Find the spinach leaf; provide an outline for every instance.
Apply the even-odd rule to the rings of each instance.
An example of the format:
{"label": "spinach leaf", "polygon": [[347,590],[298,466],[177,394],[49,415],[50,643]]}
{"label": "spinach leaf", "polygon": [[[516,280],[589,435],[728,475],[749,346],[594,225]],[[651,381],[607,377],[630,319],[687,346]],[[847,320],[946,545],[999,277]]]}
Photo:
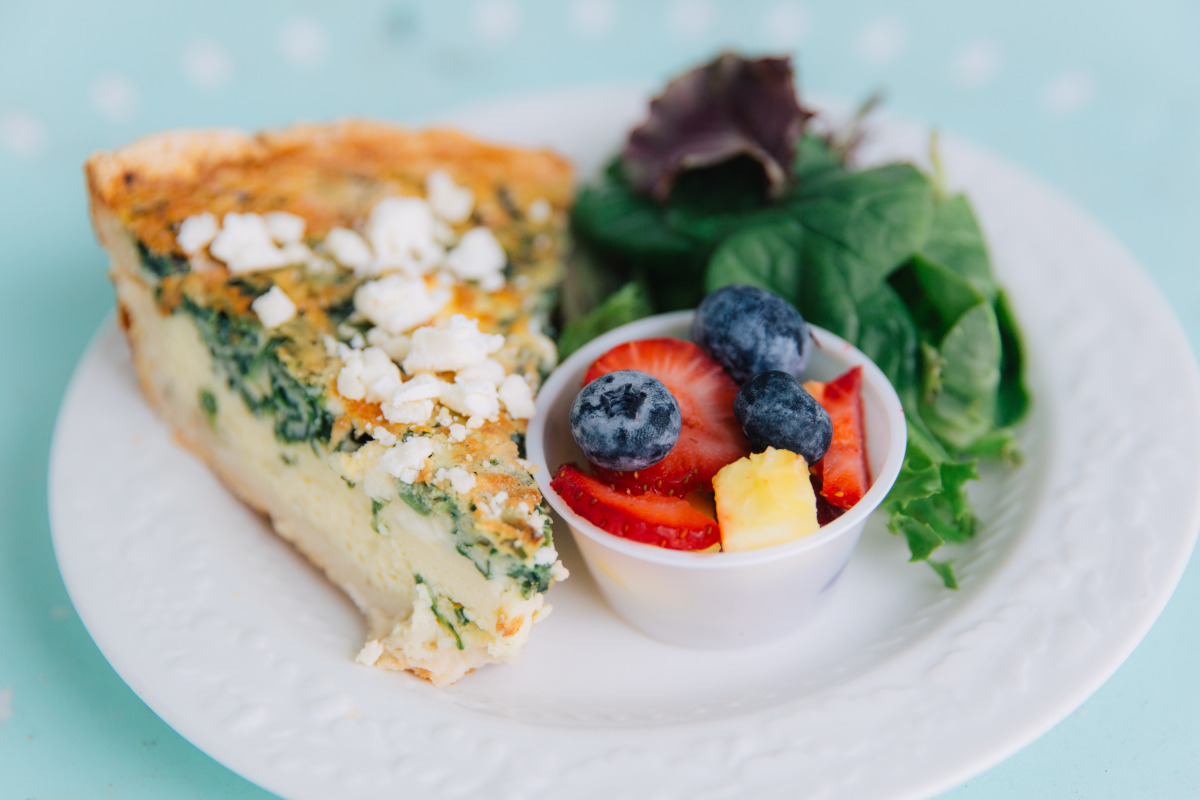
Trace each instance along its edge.
{"label": "spinach leaf", "polygon": [[975,441],[992,431],[994,425],[996,394],[1000,377],[1000,339],[995,316],[989,303],[980,302],[962,315],[949,329],[938,346],[927,344],[923,347],[923,384],[919,407],[922,418],[939,440],[958,452],[966,452]]}
{"label": "spinach leaf", "polygon": [[693,242],[664,225],[661,208],[654,201],[636,194],[622,180],[609,176],[595,185],[586,187],[578,193],[572,211],[572,222],[575,235],[583,242],[607,255],[620,258],[645,257],[673,261],[690,257],[694,250]]}
{"label": "spinach leaf", "polygon": [[159,279],[172,275],[185,273],[190,271],[190,265],[187,259],[178,255],[169,255],[152,252],[140,239],[136,241],[136,246],[143,268]]}
{"label": "spinach leaf", "polygon": [[274,417],[276,437],[283,442],[328,442],[332,431],[333,415],[324,407],[322,387],[305,385],[292,374],[279,351],[280,341],[267,336],[257,321],[243,315],[232,315],[222,310],[201,305],[185,295],[179,307],[180,311],[190,314],[219,371],[224,373],[227,384],[241,396],[246,405],[255,415],[270,414]]}
{"label": "spinach leaf", "polygon": [[859,327],[856,344],[884,373],[895,389],[906,409],[915,409],[918,392],[918,357],[919,339],[917,329],[903,302],[890,286],[884,282],[858,304]]}
{"label": "spinach leaf", "polygon": [[966,196],[959,194],[939,199],[935,206],[929,235],[922,249],[922,254],[930,261],[941,264],[969,282],[983,295],[992,300],[998,291],[992,275],[990,261],[984,236]]}
{"label": "spinach leaf", "polygon": [[[910,164],[894,164],[860,172],[828,172],[799,185],[789,201],[790,210],[806,230],[806,245],[831,261],[843,275],[847,288],[856,300],[866,296],[894,270],[920,249],[928,237],[933,217],[933,187],[928,178]],[[824,241],[824,248],[814,244],[811,240]]]}
{"label": "spinach leaf", "polygon": [[745,284],[765,289],[791,300],[798,295],[800,287],[800,259],[802,228],[792,220],[780,223],[748,227],[725,240],[717,249],[709,261],[705,276],[705,291],[710,292],[727,285]]}
{"label": "spinach leaf", "polygon": [[840,154],[829,139],[813,133],[805,133],[798,142],[796,159],[793,163],[792,174],[800,182],[815,179],[828,173],[845,171],[845,165]]}
{"label": "spinach leaf", "polygon": [[1016,319],[1007,296],[1003,290],[997,290],[994,305],[1002,347],[1001,378],[997,397],[996,424],[1003,427],[1012,426],[1025,417],[1031,404],[1031,396],[1024,377],[1024,346]]}
{"label": "spinach leaf", "polygon": [[558,340],[558,354],[561,361],[592,339],[619,326],[653,314],[654,309],[643,284],[631,280],[610,296],[589,313],[567,324]]}

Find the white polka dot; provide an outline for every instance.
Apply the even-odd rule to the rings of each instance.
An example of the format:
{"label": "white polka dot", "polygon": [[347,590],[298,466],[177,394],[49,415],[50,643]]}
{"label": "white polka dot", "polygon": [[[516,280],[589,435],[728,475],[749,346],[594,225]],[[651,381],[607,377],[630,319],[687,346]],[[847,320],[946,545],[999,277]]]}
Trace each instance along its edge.
{"label": "white polka dot", "polygon": [[18,156],[32,158],[44,152],[48,143],[48,137],[44,124],[34,114],[18,109],[0,110],[0,146]]}
{"label": "white polka dot", "polygon": [[297,17],[286,22],[280,31],[280,44],[286,58],[296,67],[309,67],[317,65],[324,61],[328,47],[327,37],[323,28],[317,21],[309,17]]}
{"label": "white polka dot", "polygon": [[688,38],[697,38],[706,34],[713,27],[716,15],[712,4],[706,0],[675,0],[669,8],[667,24],[672,33]]}
{"label": "white polka dot", "polygon": [[803,42],[808,33],[810,26],[809,15],[806,8],[795,2],[778,2],[768,8],[762,22],[764,39],[772,46],[781,47],[793,47]]}
{"label": "white polka dot", "polygon": [[873,20],[864,28],[857,41],[857,53],[864,62],[877,66],[884,66],[895,60],[903,51],[907,45],[908,33],[904,23],[892,17],[880,17]]}
{"label": "white polka dot", "polygon": [[234,67],[232,56],[224,48],[212,42],[203,41],[194,43],[186,49],[183,58],[183,64],[186,75],[197,88],[208,91],[218,90],[229,84],[233,77]]}
{"label": "white polka dot", "polygon": [[954,82],[965,88],[972,89],[981,88],[995,78],[999,71],[1003,59],[999,47],[990,41],[977,41],[968,44],[958,51],[952,63],[952,73]]}
{"label": "white polka dot", "polygon": [[584,37],[599,38],[610,34],[615,27],[617,12],[613,0],[575,0],[572,5],[570,13],[570,27],[577,34]]}
{"label": "white polka dot", "polygon": [[512,0],[478,0],[475,7],[474,25],[477,37],[482,41],[494,44],[502,43],[512,38],[518,32],[520,25],[519,9]]}
{"label": "white polka dot", "polygon": [[1076,70],[1058,75],[1045,86],[1042,92],[1042,102],[1045,109],[1054,116],[1065,117],[1079,112],[1093,101],[1096,91],[1095,80],[1091,73],[1084,70]]}
{"label": "white polka dot", "polygon": [[119,73],[101,73],[93,79],[90,89],[90,99],[93,107],[111,122],[124,122],[131,118],[140,108],[140,96],[136,88],[129,79]]}
{"label": "white polka dot", "polygon": [[2,724],[12,717],[13,714],[11,705],[13,696],[11,688],[0,689],[0,724]]}

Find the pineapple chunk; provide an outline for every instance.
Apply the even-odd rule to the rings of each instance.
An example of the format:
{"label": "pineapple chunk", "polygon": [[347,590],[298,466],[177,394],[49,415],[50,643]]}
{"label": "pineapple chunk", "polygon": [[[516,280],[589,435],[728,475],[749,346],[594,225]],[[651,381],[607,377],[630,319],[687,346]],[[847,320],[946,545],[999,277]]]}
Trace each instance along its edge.
{"label": "pineapple chunk", "polygon": [[809,468],[803,457],[790,451],[768,448],[763,452],[744,457],[722,468],[713,479],[717,515],[723,551],[744,551],[777,545],[810,534],[818,529],[816,498],[809,477]]}

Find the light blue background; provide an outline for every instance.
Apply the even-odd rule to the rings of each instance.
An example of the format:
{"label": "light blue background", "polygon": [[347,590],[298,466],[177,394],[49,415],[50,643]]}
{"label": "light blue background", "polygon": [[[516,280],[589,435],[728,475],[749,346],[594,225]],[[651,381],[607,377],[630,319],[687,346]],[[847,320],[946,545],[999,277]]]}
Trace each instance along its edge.
{"label": "light blue background", "polygon": [[[879,2],[638,2],[634,0],[430,2],[296,3],[211,1],[193,5],[152,2],[0,3],[0,340],[9,343],[0,391],[0,752],[0,798],[258,798],[268,796],[190,746],[148,710],[105,663],[70,606],[52,557],[46,508],[47,455],[54,415],[75,361],[112,305],[105,264],[87,222],[80,166],[88,153],[166,127],[230,125],[251,128],[354,114],[407,121],[475,100],[580,85],[657,82],[727,46],[758,52],[795,51],[804,90],[853,102],[882,87],[890,110],[960,134],[1037,173],[1093,214],[1131,249],[1168,297],[1194,345],[1200,341],[1200,278],[1196,258],[1200,202],[1200,5],[1180,0],[1104,3],[1025,0],[987,4],[929,0],[898,5]],[[1048,734],[1010,759],[945,796],[954,800],[1033,797],[1200,798],[1200,569],[1192,564],[1163,616],[1129,660],[1099,692]]]}

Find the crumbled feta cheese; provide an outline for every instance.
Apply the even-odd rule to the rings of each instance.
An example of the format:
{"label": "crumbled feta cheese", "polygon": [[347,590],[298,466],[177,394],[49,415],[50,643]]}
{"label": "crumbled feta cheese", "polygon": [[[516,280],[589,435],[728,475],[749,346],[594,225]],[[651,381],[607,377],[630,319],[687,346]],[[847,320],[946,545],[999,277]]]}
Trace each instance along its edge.
{"label": "crumbled feta cheese", "polygon": [[434,239],[446,249],[455,243],[457,239],[457,235],[452,227],[444,220],[439,218],[435,218],[434,229]]}
{"label": "crumbled feta cheese", "polygon": [[471,491],[476,485],[476,476],[461,467],[453,467],[448,469],[442,468],[435,473],[435,482],[439,483],[448,480],[453,490],[460,494],[465,494]]}
{"label": "crumbled feta cheese", "polygon": [[262,216],[271,237],[274,241],[281,245],[295,244],[300,243],[304,235],[306,227],[306,221],[301,217],[287,212],[275,211]]}
{"label": "crumbled feta cheese", "polygon": [[431,400],[425,400],[398,402],[392,401],[386,401],[381,404],[381,411],[386,419],[394,424],[417,425],[426,425],[432,416],[435,402]]}
{"label": "crumbled feta cheese", "polygon": [[480,362],[468,366],[456,372],[456,380],[484,380],[499,386],[503,383],[506,377],[506,372],[504,366],[493,358],[487,358]]}
{"label": "crumbled feta cheese", "polygon": [[390,447],[397,443],[397,436],[387,429],[381,426],[372,426],[368,428],[373,438],[385,447]]}
{"label": "crumbled feta cheese", "polygon": [[297,306],[285,292],[277,286],[272,286],[269,290],[255,299],[251,304],[251,308],[257,315],[263,326],[268,329],[274,328],[295,318],[297,311]]}
{"label": "crumbled feta cheese", "polygon": [[390,399],[382,404],[381,411],[390,422],[410,425],[427,424],[432,416],[436,400],[443,391],[444,383],[428,373],[423,373],[404,383],[395,390]]}
{"label": "crumbled feta cheese", "polygon": [[384,645],[377,639],[371,639],[366,642],[358,654],[355,658],[356,663],[364,666],[373,667],[384,653]]}
{"label": "crumbled feta cheese", "polygon": [[446,264],[449,270],[460,279],[479,281],[481,287],[487,290],[496,290],[504,285],[503,271],[507,261],[507,256],[489,228],[478,227],[467,231],[446,257]]}
{"label": "crumbled feta cheese", "polygon": [[437,418],[436,420],[438,424],[444,427],[452,426],[453,420],[450,410],[444,407],[439,407]]}
{"label": "crumbled feta cheese", "polygon": [[286,266],[288,262],[282,250],[276,246],[262,217],[253,213],[241,214],[231,212],[224,215],[221,229],[210,245],[209,251],[212,256],[224,262],[231,272],[240,273]]}
{"label": "crumbled feta cheese", "polygon": [[218,232],[218,226],[216,218],[212,213],[206,212],[201,214],[189,217],[181,223],[176,239],[177,243],[182,251],[190,256],[198,252],[210,244]]}
{"label": "crumbled feta cheese", "polygon": [[365,229],[366,238],[374,251],[375,257],[371,269],[372,275],[398,269],[412,275],[420,275],[429,271],[443,259],[445,251],[435,238],[433,213],[425,200],[413,197],[390,197],[379,201],[371,210]]}
{"label": "crumbled feta cheese", "polygon": [[414,436],[387,449],[379,458],[379,465],[388,474],[406,483],[414,483],[434,449],[431,441],[427,437]]}
{"label": "crumbled feta cheese", "polygon": [[390,335],[380,327],[371,327],[366,334],[366,343],[378,347],[386,352],[392,360],[401,363],[407,355],[411,347],[411,338],[406,335]]}
{"label": "crumbled feta cheese", "polygon": [[336,263],[332,260],[328,258],[314,254],[312,254],[304,263],[305,268],[313,275],[331,275],[336,269]]}
{"label": "crumbled feta cheese", "polygon": [[363,238],[356,232],[347,228],[335,227],[328,232],[323,244],[324,250],[336,261],[344,266],[352,269],[357,273],[365,273],[369,268],[373,259],[372,253]]}
{"label": "crumbled feta cheese", "polygon": [[314,254],[305,244],[297,242],[293,243],[284,244],[281,248],[282,257],[286,264],[290,265],[295,264],[305,264],[311,260]]}
{"label": "crumbled feta cheese", "polygon": [[504,505],[508,499],[508,493],[504,491],[500,491],[493,495],[480,498],[477,501],[477,507],[490,516],[498,519],[502,517],[504,509]]}
{"label": "crumbled feta cheese", "polygon": [[534,563],[537,565],[549,565],[555,563],[558,559],[558,555],[554,546],[545,546],[537,550],[534,555]]}
{"label": "crumbled feta cheese", "polygon": [[396,274],[392,274],[378,280],[364,282],[354,293],[354,302],[356,310],[371,322],[389,334],[399,334],[430,321],[451,299],[451,293],[443,288],[429,289],[424,279],[419,277],[411,278]]}
{"label": "crumbled feta cheese", "polygon": [[407,402],[430,399],[437,399],[443,392],[445,388],[445,383],[428,373],[421,373],[404,383],[397,389],[392,398],[392,402]]}
{"label": "crumbled feta cheese", "polygon": [[478,327],[478,321],[456,313],[444,325],[420,327],[413,332],[411,348],[403,363],[405,371],[411,374],[423,371],[437,372],[444,371],[458,371],[483,361],[503,346],[504,336],[481,333]]}
{"label": "crumbled feta cheese", "polygon": [[350,347],[362,350],[366,344],[362,332],[352,328],[353,333],[349,341]]}
{"label": "crumbled feta cheese", "polygon": [[459,423],[451,423],[448,429],[449,436],[453,441],[458,442],[464,441],[467,435],[467,428],[463,425]]}
{"label": "crumbled feta cheese", "polygon": [[474,204],[474,194],[470,188],[457,185],[449,174],[441,170],[435,170],[427,175],[425,183],[426,194],[430,207],[437,216],[450,223],[460,223],[466,221],[470,215]]}
{"label": "crumbled feta cheese", "polygon": [[[487,381],[457,381],[453,384],[447,384],[441,395],[441,402],[453,411],[468,417],[468,427],[479,427],[484,420],[494,419],[499,414],[499,402],[495,385]],[[475,425],[470,424],[473,419],[479,419],[479,423]]]}
{"label": "crumbled feta cheese", "polygon": [[344,364],[338,375],[337,382],[338,393],[350,400],[366,400],[370,402],[381,402],[389,400],[403,383],[398,367],[380,348],[369,347],[364,350],[346,348],[342,353]]}
{"label": "crumbled feta cheese", "polygon": [[539,198],[531,203],[526,212],[528,219],[535,224],[539,224],[549,221],[552,211],[550,203],[545,198]]}
{"label": "crumbled feta cheese", "polygon": [[506,377],[497,392],[499,398],[504,405],[510,416],[516,419],[529,419],[535,414],[535,407],[532,389],[522,375],[514,374]]}

